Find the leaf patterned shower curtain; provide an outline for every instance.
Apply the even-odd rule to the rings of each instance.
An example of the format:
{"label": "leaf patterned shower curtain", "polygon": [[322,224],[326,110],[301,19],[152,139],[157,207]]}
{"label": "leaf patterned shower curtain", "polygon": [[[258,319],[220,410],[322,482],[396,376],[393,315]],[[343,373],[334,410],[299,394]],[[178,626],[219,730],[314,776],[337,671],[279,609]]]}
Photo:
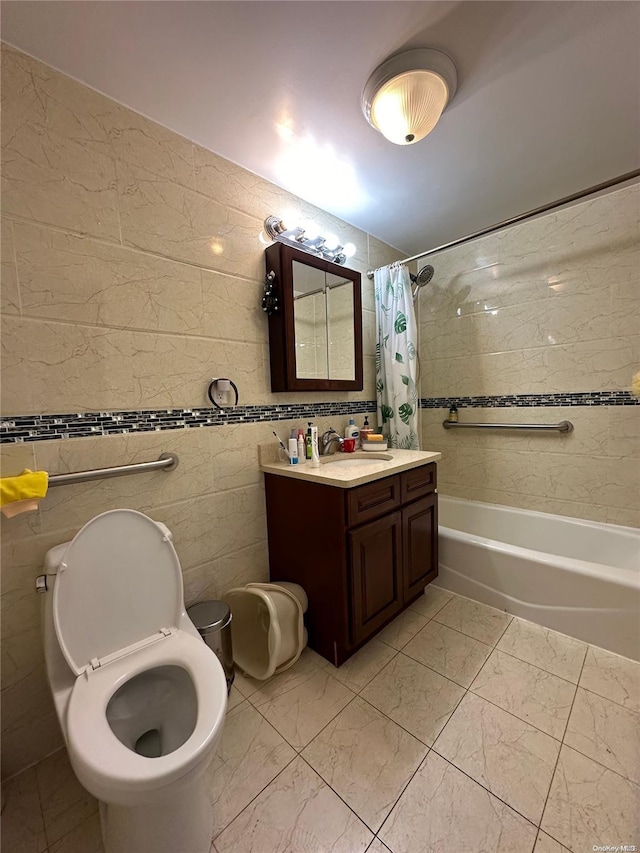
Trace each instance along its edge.
{"label": "leaf patterned shower curtain", "polygon": [[378,420],[391,447],[403,449],[419,449],[418,425],[418,390],[416,385],[417,369],[417,329],[408,268],[398,263],[375,271],[374,277],[377,330],[376,359],[376,377]]}

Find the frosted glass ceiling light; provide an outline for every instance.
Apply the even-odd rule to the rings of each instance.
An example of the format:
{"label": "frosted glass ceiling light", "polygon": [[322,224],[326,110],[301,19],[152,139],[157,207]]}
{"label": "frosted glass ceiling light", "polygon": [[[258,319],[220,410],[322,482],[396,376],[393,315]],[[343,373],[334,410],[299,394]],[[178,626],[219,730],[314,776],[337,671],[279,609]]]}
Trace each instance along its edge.
{"label": "frosted glass ceiling light", "polygon": [[421,48],[406,51],[391,57],[379,66],[370,77],[365,86],[362,97],[362,108],[368,122],[394,144],[409,145],[421,140],[432,130],[455,93],[457,85],[457,75],[455,65],[447,55],[437,49]]}

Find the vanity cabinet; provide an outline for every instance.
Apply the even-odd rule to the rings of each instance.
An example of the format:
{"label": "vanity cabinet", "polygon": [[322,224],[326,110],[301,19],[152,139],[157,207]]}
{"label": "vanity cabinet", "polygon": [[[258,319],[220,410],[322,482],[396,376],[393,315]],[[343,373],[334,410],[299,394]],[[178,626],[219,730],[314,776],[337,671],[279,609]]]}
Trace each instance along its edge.
{"label": "vanity cabinet", "polygon": [[431,463],[349,489],[265,473],[269,545],[270,575],[273,581],[286,580],[301,584],[309,597],[307,620],[310,647],[337,667],[423,592],[425,585],[436,578],[438,574],[436,464]]}

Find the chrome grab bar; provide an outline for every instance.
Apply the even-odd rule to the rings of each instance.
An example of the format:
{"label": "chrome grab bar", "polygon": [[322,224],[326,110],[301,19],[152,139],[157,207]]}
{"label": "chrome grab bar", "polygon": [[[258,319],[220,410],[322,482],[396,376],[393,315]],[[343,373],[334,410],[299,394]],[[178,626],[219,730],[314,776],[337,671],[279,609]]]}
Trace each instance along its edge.
{"label": "chrome grab bar", "polygon": [[157,470],[173,471],[179,463],[179,459],[176,454],[164,453],[155,461],[131,464],[64,474],[53,474],[49,476],[48,485],[50,487],[86,482],[94,480],[111,478],[120,476]]}
{"label": "chrome grab bar", "polygon": [[572,422],[566,420],[553,424],[541,424],[531,423],[529,424],[509,423],[459,422],[447,420],[443,420],[443,425],[444,429],[461,428],[498,429],[533,430],[538,431],[556,431],[566,433],[573,431],[573,426]]}

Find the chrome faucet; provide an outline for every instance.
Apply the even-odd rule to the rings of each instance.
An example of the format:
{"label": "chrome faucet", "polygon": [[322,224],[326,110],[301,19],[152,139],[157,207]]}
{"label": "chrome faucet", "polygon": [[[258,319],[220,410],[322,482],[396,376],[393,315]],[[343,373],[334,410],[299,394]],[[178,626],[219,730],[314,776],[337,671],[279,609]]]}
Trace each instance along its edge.
{"label": "chrome faucet", "polygon": [[331,426],[327,431],[322,434],[321,439],[320,455],[323,456],[329,455],[332,451],[331,449],[335,441],[337,441],[341,449],[344,441],[344,440]]}

